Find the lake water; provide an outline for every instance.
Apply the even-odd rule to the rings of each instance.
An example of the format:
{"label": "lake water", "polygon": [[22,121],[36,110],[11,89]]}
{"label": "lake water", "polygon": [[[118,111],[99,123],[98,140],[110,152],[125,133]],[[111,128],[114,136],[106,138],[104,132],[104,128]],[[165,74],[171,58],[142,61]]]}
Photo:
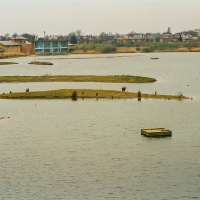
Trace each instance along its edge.
{"label": "lake water", "polygon": [[[66,88],[90,88],[113,89],[121,90],[121,87],[125,85],[129,91],[140,91],[149,93],[176,94],[181,92],[185,95],[193,98],[193,100],[176,101],[170,100],[143,100],[139,102],[135,100],[79,100],[75,102],[70,100],[0,100],[0,116],[8,116],[12,118],[0,120],[0,199],[29,200],[49,199],[68,200],[84,200],[123,199],[128,200],[137,199],[141,200],[200,199],[200,125],[199,121],[200,105],[200,53],[157,53],[155,54],[119,54],[126,57],[111,58],[112,55],[100,55],[106,58],[97,58],[93,55],[78,55],[47,57],[30,57],[7,59],[19,63],[19,65],[0,66],[0,75],[78,75],[82,74],[109,75],[127,74],[153,77],[157,79],[157,83],[147,84],[129,84],[77,83],[24,83],[0,84],[0,92],[19,91],[25,91],[27,87],[32,91],[40,90]],[[153,127],[163,127],[172,130],[173,134],[171,138],[152,139],[141,136],[140,132],[141,128],[151,128]],[[35,66],[26,64],[34,60],[51,58],[54,66]],[[150,57],[159,57],[159,60],[151,60]],[[80,57],[94,59],[75,59]]]}

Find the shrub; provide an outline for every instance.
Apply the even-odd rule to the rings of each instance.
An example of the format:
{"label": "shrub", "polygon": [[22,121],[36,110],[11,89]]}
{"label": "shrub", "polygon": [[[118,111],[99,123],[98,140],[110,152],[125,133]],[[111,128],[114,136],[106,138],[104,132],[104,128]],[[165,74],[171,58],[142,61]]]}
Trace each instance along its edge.
{"label": "shrub", "polygon": [[27,87],[26,92],[29,92],[29,88],[28,89]]}
{"label": "shrub", "polygon": [[141,98],[141,91],[138,91],[138,98]]}
{"label": "shrub", "polygon": [[180,98],[183,96],[182,92],[178,92],[177,96]]}
{"label": "shrub", "polygon": [[116,52],[116,48],[117,49],[115,45],[108,44],[108,45],[103,46],[101,49],[101,53],[111,53]]}
{"label": "shrub", "polygon": [[75,91],[73,92],[71,97],[73,101],[77,101],[77,92]]}
{"label": "shrub", "polygon": [[136,51],[140,51],[141,49],[142,48],[138,47],[137,46]]}
{"label": "shrub", "polygon": [[155,48],[153,47],[146,47],[148,48],[144,48],[143,51],[144,52],[148,53],[149,52],[154,52],[155,50]]}
{"label": "shrub", "polygon": [[138,101],[141,101],[141,91],[138,91]]}
{"label": "shrub", "polygon": [[126,87],[122,87],[122,91],[126,91]]}

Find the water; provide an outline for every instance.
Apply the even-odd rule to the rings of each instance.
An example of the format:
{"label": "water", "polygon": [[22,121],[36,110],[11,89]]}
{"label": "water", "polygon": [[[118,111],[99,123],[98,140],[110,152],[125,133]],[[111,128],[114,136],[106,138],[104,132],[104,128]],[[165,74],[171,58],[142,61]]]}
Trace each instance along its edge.
{"label": "water", "polygon": [[[34,199],[73,199],[96,199],[100,200],[107,199],[145,199],[200,199],[200,155],[199,112],[200,108],[199,99],[199,54],[174,54],[156,54],[160,59],[156,61],[149,60],[153,54],[145,54],[141,57],[131,53],[129,57],[80,60],[70,60],[71,64],[67,71],[62,63],[67,60],[50,60],[56,64],[45,72],[39,67],[26,75],[32,75],[57,72],[55,68],[61,68],[63,74],[71,74],[75,65],[80,74],[92,73],[89,69],[94,67],[96,74],[134,74],[154,77],[159,81],[154,84],[128,84],[127,88],[132,91],[140,88],[148,92],[154,89],[168,93],[181,91],[186,95],[191,95],[195,99],[183,101],[161,100],[143,100],[139,102],[135,100],[79,100],[75,102],[68,100],[0,100],[1,110],[0,116],[8,116],[12,118],[0,120],[0,199]],[[122,84],[78,83],[31,83],[27,86],[34,90],[46,88],[74,87],[103,88],[120,88]],[[140,128],[165,127],[173,131],[173,138],[150,139],[140,135]],[[22,74],[28,71],[29,66],[20,66],[13,66],[6,71],[4,66],[0,66],[0,71],[6,75],[14,73]],[[0,84],[0,90],[25,90],[27,83],[22,84]],[[29,57],[12,59],[21,62],[34,59]],[[100,67],[105,61],[104,70]]]}

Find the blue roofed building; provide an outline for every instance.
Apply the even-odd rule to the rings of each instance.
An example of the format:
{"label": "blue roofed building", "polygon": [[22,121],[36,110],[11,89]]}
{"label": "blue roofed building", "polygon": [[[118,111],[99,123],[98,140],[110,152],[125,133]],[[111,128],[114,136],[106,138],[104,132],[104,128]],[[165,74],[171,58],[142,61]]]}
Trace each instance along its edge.
{"label": "blue roofed building", "polygon": [[50,40],[40,39],[36,41],[35,42],[35,53],[61,53],[68,52],[68,41],[66,40]]}

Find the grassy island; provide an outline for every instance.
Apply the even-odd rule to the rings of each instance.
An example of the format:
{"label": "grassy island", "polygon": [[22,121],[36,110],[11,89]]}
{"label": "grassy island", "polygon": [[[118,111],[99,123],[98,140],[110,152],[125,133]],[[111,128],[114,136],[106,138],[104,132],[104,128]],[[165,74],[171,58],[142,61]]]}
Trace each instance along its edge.
{"label": "grassy island", "polygon": [[139,98],[139,99],[143,98],[147,99],[148,98],[159,99],[174,100],[178,100],[189,99],[189,98],[182,95],[171,95],[151,94],[143,94],[140,92],[137,93],[133,92],[127,92],[111,90],[102,90],[82,89],[62,89],[58,90],[45,91],[29,92],[12,93],[4,94],[0,94],[0,98],[3,99],[63,99],[67,98],[70,99],[87,98],[94,98],[99,99],[97,98],[112,99],[126,99]]}
{"label": "grassy island", "polygon": [[49,62],[43,62],[37,61],[33,61],[28,64],[41,65],[53,65],[53,63]]}
{"label": "grassy island", "polygon": [[124,75],[108,76],[95,76],[91,75],[75,76],[70,76],[60,75],[58,76],[0,76],[0,83],[5,82],[97,82],[116,83],[151,83],[156,81],[156,79],[147,77],[135,76]]}
{"label": "grassy island", "polygon": [[0,62],[0,65],[6,65],[17,64],[19,63],[13,62]]}

